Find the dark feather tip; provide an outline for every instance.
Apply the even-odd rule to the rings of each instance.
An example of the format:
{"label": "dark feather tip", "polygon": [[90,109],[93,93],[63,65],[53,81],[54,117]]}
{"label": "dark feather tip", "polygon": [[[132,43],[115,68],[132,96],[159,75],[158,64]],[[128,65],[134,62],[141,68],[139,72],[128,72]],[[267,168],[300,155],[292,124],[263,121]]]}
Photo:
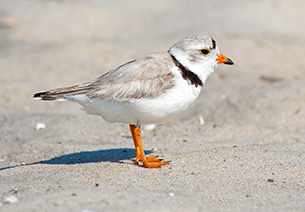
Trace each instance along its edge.
{"label": "dark feather tip", "polygon": [[40,98],[48,92],[41,92],[39,93],[35,93],[33,96],[33,98]]}
{"label": "dark feather tip", "polygon": [[55,97],[50,95],[50,92],[40,92],[33,95],[34,100],[35,99],[48,100],[54,100],[57,98]]}

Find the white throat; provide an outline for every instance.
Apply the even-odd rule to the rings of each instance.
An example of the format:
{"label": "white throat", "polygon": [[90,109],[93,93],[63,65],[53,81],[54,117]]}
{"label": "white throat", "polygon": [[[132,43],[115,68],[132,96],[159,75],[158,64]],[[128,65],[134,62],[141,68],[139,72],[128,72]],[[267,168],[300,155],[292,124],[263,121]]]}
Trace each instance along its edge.
{"label": "white throat", "polygon": [[183,52],[180,50],[172,47],[172,48],[169,49],[169,53],[176,58],[177,61],[183,66],[187,69],[192,72],[199,77],[203,84],[205,84],[205,82],[210,74],[213,73],[216,66],[217,64],[216,57],[215,55],[215,60],[207,59],[209,60],[197,61],[199,62],[193,61],[192,62],[185,56],[185,52]]}

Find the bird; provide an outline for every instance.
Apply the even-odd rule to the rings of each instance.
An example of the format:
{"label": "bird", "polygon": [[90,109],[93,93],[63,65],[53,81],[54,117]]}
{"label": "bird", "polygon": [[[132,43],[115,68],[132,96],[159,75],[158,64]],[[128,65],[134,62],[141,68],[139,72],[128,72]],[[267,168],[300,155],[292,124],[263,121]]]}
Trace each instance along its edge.
{"label": "bird", "polygon": [[129,126],[135,147],[136,155],[135,163],[140,166],[148,168],[159,168],[170,163],[157,158],[159,156],[146,156],[143,149],[141,137],[141,125],[146,124],[159,123],[170,119],[180,114],[192,103],[197,99],[209,75],[213,73],[218,64],[234,65],[233,61],[220,53],[216,42],[212,37],[204,35],[190,35],[183,38],[170,47],[168,51],[163,51],[155,53],[130,61],[111,70],[90,82],[67,87],[59,88],[33,94],[33,99],[78,102],[87,113],[100,116],[105,120],[109,122],[117,122],[129,124]]}

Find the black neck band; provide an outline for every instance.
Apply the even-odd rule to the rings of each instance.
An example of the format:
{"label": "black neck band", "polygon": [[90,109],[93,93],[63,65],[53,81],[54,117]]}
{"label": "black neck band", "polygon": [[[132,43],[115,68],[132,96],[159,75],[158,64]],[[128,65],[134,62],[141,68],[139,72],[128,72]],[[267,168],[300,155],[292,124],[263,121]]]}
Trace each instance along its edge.
{"label": "black neck band", "polygon": [[190,81],[191,84],[196,86],[197,87],[198,85],[203,86],[203,84],[201,80],[198,76],[198,75],[189,70],[188,68],[184,66],[169,52],[169,53],[175,64],[180,70],[183,78],[186,80]]}

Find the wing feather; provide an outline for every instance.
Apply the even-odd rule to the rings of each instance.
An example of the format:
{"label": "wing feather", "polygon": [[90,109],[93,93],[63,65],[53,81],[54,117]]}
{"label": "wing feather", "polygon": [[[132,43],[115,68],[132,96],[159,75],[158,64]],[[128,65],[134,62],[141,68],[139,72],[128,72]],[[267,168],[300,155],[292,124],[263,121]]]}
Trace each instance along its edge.
{"label": "wing feather", "polygon": [[172,60],[167,52],[163,52],[150,55],[130,62],[110,71],[98,78],[89,85],[90,87],[95,88],[93,92],[87,93],[88,97],[123,101],[127,99],[144,98],[153,98],[159,95],[166,90],[172,88],[174,84],[173,79],[174,76],[171,71],[173,64]]}
{"label": "wing feather", "polygon": [[46,100],[63,99],[73,99],[73,96],[80,95],[85,95],[91,99],[96,99],[118,101],[122,101],[130,99],[145,98],[154,98],[174,86],[173,76],[171,69],[174,65],[170,55],[166,52],[160,52],[143,57],[129,62],[120,66],[119,67],[108,72],[91,82],[83,84],[64,88],[60,88],[35,94],[33,98],[38,98]]}

